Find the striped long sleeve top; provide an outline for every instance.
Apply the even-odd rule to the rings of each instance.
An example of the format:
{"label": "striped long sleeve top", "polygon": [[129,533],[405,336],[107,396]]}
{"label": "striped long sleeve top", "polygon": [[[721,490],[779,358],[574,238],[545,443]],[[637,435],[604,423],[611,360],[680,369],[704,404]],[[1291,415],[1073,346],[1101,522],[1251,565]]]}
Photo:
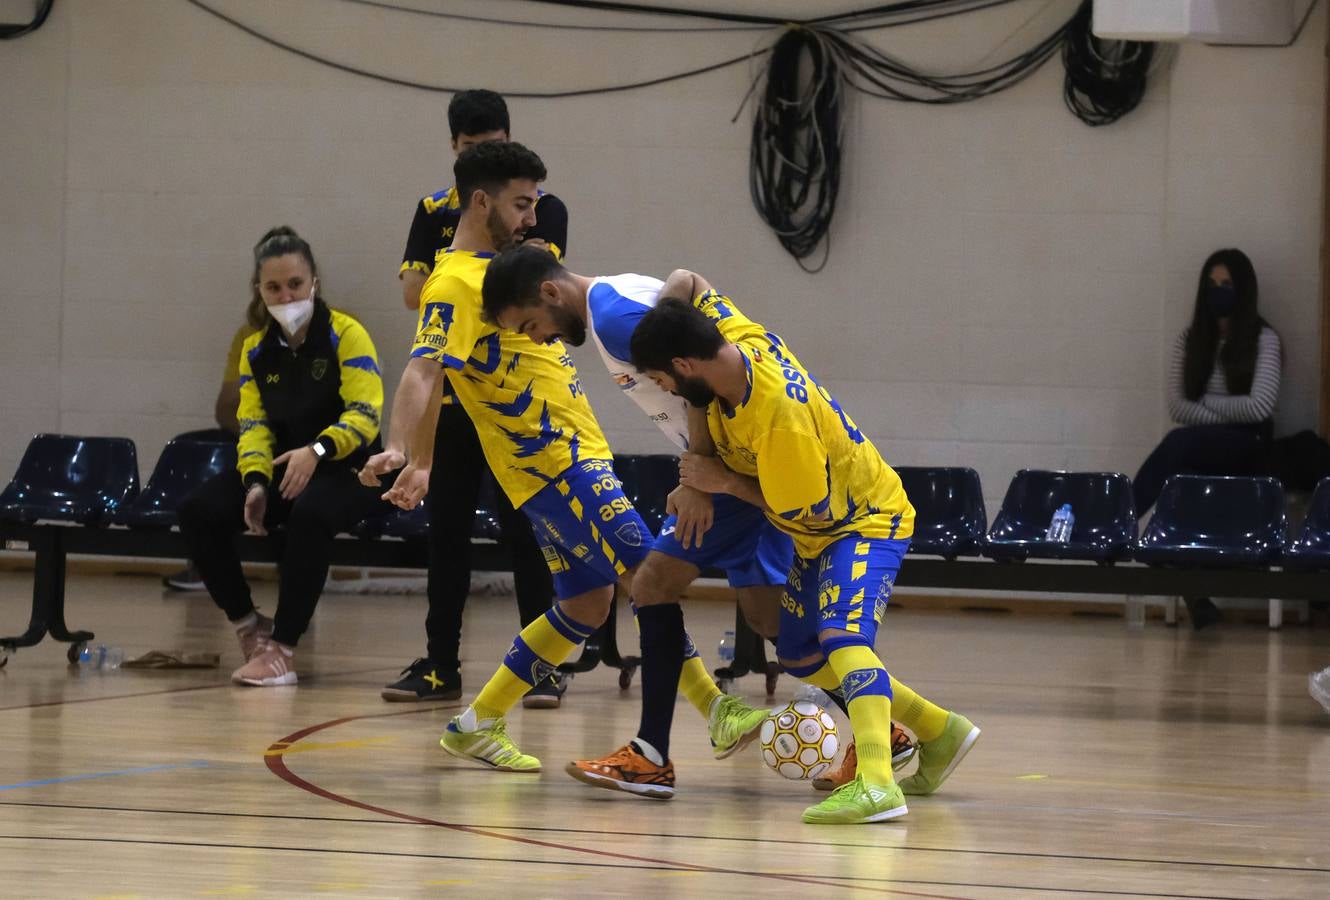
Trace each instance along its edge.
{"label": "striped long sleeve top", "polygon": [[1175,422],[1184,425],[1259,423],[1272,417],[1277,402],[1281,378],[1282,354],[1280,339],[1272,328],[1264,327],[1258,336],[1255,368],[1250,394],[1229,394],[1222,365],[1215,364],[1203,394],[1197,401],[1187,399],[1184,392],[1184,366],[1185,348],[1188,331],[1184,329],[1175,342],[1169,374],[1168,391],[1169,414]]}

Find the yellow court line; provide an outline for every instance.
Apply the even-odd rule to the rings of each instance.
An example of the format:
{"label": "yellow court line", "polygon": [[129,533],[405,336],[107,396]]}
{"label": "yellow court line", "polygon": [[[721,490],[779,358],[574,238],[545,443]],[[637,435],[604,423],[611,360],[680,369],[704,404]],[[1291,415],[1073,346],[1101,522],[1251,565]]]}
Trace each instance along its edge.
{"label": "yellow court line", "polygon": [[369,738],[334,742],[315,742],[301,741],[297,743],[288,745],[283,742],[274,743],[269,749],[265,751],[264,756],[279,756],[316,750],[335,749],[351,749],[391,742],[397,739],[393,736],[381,736]]}

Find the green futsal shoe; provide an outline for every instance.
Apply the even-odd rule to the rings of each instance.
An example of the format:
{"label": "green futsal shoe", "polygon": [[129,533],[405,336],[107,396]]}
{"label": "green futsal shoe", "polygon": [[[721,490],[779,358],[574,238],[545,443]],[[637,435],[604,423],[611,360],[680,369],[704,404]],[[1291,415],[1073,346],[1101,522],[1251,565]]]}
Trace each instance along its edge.
{"label": "green futsal shoe", "polygon": [[489,720],[490,724],[471,732],[463,732],[459,726],[459,717],[454,717],[446,728],[439,742],[442,748],[452,756],[471,761],[495,770],[509,772],[540,772],[541,762],[535,757],[521,753],[506,732],[506,721],[501,718]]}
{"label": "green futsal shoe", "polygon": [[715,758],[724,759],[739,751],[757,737],[762,724],[770,714],[767,710],[751,707],[734,696],[722,695],[713,702],[709,718],[709,733]]}
{"label": "green futsal shoe", "polygon": [[862,776],[858,776],[834,791],[819,803],[806,809],[802,817],[803,822],[811,824],[865,824],[890,820],[905,815],[908,811],[905,798],[899,786],[893,782],[885,785],[867,783]]}
{"label": "green futsal shoe", "polygon": [[901,790],[907,795],[926,795],[935,792],[950,775],[979,738],[981,731],[962,715],[951,712],[948,717],[942,734],[930,741],[919,741],[917,747],[918,765],[916,773],[900,781]]}

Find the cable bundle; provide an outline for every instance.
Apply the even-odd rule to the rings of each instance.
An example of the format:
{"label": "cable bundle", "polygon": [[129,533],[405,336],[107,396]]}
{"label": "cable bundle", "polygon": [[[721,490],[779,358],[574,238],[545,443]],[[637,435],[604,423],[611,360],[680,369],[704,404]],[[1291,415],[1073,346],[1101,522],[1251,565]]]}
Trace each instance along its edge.
{"label": "cable bundle", "polygon": [[54,0],[42,0],[35,13],[34,17],[29,23],[21,25],[0,25],[0,40],[15,39],[36,31],[45,23],[52,9]]}
{"label": "cable bundle", "polygon": [[1137,107],[1144,96],[1154,51],[1153,43],[1099,39],[1091,32],[1092,0],[1085,0],[1068,24],[1063,45],[1063,59],[1066,72],[1064,83],[1064,99],[1069,109],[1081,120],[1092,126],[1109,125]]}

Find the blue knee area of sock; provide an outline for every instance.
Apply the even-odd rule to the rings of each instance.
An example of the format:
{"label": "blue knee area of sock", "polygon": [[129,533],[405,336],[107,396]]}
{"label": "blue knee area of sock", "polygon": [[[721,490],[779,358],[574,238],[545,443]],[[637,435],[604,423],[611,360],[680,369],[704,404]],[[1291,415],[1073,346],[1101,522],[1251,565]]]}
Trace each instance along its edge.
{"label": "blue knee area of sock", "polygon": [[505,657],[503,663],[513,674],[525,682],[533,686],[550,674],[556,667],[541,658],[518,635]]}
{"label": "blue knee area of sock", "polygon": [[595,628],[573,620],[565,614],[555,605],[545,614],[545,618],[558,633],[571,643],[578,644],[584,642],[595,632]]}
{"label": "blue knee area of sock", "polygon": [[827,639],[819,643],[826,658],[830,659],[831,654],[837,650],[856,647],[862,647],[872,650],[872,645],[864,635],[846,635]]}
{"label": "blue knee area of sock", "polygon": [[825,660],[817,660],[816,662],[802,666],[791,666],[782,664],[782,670],[786,673],[801,679],[809,677],[821,669],[825,663]]}

